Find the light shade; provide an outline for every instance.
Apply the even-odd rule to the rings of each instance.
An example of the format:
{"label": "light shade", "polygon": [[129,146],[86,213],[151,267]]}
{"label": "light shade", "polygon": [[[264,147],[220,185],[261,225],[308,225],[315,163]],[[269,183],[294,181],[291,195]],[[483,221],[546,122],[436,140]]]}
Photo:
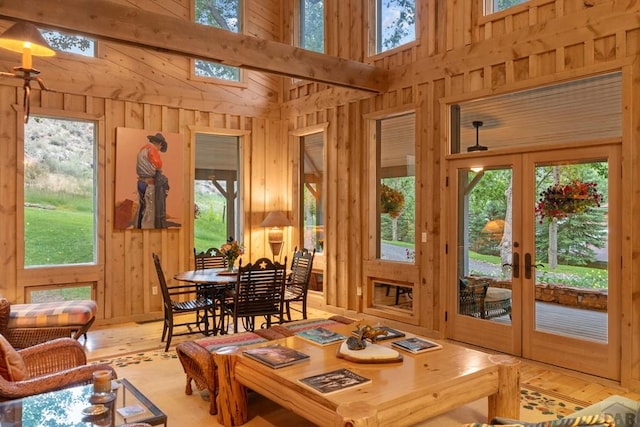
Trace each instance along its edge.
{"label": "light shade", "polygon": [[284,227],[292,225],[290,221],[282,211],[273,211],[268,213],[268,214],[263,221],[260,226],[263,227]]}
{"label": "light shade", "polygon": [[283,245],[283,232],[282,227],[292,226],[290,221],[282,211],[271,211],[265,218],[261,224],[261,227],[269,228],[268,237],[269,243],[273,256],[279,256]]}
{"label": "light shade", "polygon": [[33,56],[54,56],[56,53],[49,45],[36,26],[27,22],[19,21],[0,35],[0,47],[19,53],[23,53],[25,47],[29,48]]}

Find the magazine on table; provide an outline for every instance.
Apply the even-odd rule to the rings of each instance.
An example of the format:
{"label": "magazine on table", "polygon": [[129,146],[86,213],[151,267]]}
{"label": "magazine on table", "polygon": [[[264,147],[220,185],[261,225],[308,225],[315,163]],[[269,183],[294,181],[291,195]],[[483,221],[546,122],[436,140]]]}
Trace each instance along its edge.
{"label": "magazine on table", "polygon": [[302,338],[310,341],[319,345],[323,346],[331,344],[345,340],[347,337],[334,331],[322,327],[318,327],[297,332],[296,335]]}
{"label": "magazine on table", "polygon": [[409,338],[395,341],[391,343],[392,346],[413,353],[421,353],[434,350],[441,349],[442,345],[432,341],[427,340],[423,338],[413,337],[414,338]]}
{"label": "magazine on table", "polygon": [[336,370],[313,376],[303,378],[298,380],[303,384],[323,394],[327,394],[337,392],[349,388],[370,383],[371,379],[359,375],[345,368],[341,368]]}
{"label": "magazine on table", "polygon": [[[387,332],[386,335],[380,335],[376,336],[376,341],[380,341],[398,338],[407,336],[404,332],[397,330],[387,326],[377,326],[373,329],[385,330]],[[353,336],[358,336],[358,330],[354,330],[352,333]]]}
{"label": "magazine on table", "polygon": [[294,349],[279,345],[268,345],[268,346],[252,348],[243,351],[243,354],[249,357],[275,369],[287,366],[304,361],[309,359],[310,356]]}

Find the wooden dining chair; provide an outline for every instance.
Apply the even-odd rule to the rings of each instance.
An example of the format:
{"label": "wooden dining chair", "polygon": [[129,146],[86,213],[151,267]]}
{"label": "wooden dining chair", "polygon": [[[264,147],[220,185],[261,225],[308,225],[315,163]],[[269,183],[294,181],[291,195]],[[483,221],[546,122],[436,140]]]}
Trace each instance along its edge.
{"label": "wooden dining chair", "polygon": [[[165,351],[168,351],[173,336],[187,335],[191,334],[200,333],[209,334],[209,315],[215,308],[215,300],[209,296],[209,294],[201,291],[197,284],[184,284],[172,286],[168,286],[161,265],[160,260],[157,254],[153,253],[153,258],[161,289],[163,298],[164,316],[164,321],[161,341],[166,341]],[[184,320],[177,323],[174,322],[174,316],[189,313],[195,313],[195,320]],[[178,333],[174,333],[174,327],[186,328]],[[185,297],[192,299],[184,300]]]}
{"label": "wooden dining chair", "polygon": [[283,302],[284,306],[282,315],[286,316],[286,321],[291,321],[291,308],[290,304],[293,302],[302,302],[301,310],[293,309],[302,313],[303,319],[307,319],[307,298],[309,282],[311,275],[315,253],[315,248],[312,252],[305,248],[298,250],[296,246],[292,259],[291,271],[285,284]]}
{"label": "wooden dining chair", "polygon": [[194,247],[194,255],[195,269],[226,268],[226,259],[223,255],[218,248],[210,248],[204,251],[198,253]]}
{"label": "wooden dining chair", "polygon": [[226,330],[224,323],[225,314],[233,320],[234,332],[238,332],[239,321],[243,322],[244,329],[251,332],[256,328],[256,317],[264,317],[267,328],[271,326],[272,316],[282,320],[284,286],[286,277],[286,256],[283,264],[273,262],[267,258],[260,258],[255,263],[243,265],[241,259],[239,265],[235,287],[228,299],[223,306],[223,313],[221,313],[222,325],[222,330]]}

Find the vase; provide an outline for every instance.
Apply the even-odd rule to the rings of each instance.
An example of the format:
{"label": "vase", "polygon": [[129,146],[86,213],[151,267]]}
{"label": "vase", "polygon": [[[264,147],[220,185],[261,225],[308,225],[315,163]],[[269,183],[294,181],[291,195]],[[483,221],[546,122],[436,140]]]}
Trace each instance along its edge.
{"label": "vase", "polygon": [[229,273],[233,272],[235,268],[235,263],[236,259],[228,259],[226,268]]}

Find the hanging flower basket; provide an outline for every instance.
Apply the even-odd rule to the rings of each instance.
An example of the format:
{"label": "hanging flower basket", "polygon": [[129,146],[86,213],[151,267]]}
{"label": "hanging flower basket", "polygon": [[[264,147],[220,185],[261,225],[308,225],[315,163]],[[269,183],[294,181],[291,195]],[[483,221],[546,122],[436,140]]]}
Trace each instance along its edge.
{"label": "hanging flower basket", "polygon": [[540,223],[546,218],[552,220],[553,218],[560,219],[565,218],[572,214],[584,212],[593,207],[597,206],[599,207],[602,200],[602,196],[597,190],[597,184],[593,182],[584,182],[575,180],[570,183],[565,185],[557,184],[550,186],[544,191],[540,193],[540,198],[535,210],[540,217]]}
{"label": "hanging flower basket", "polygon": [[380,194],[381,213],[389,214],[392,218],[396,218],[399,216],[404,205],[404,195],[398,190],[392,188],[384,184],[381,184]]}

